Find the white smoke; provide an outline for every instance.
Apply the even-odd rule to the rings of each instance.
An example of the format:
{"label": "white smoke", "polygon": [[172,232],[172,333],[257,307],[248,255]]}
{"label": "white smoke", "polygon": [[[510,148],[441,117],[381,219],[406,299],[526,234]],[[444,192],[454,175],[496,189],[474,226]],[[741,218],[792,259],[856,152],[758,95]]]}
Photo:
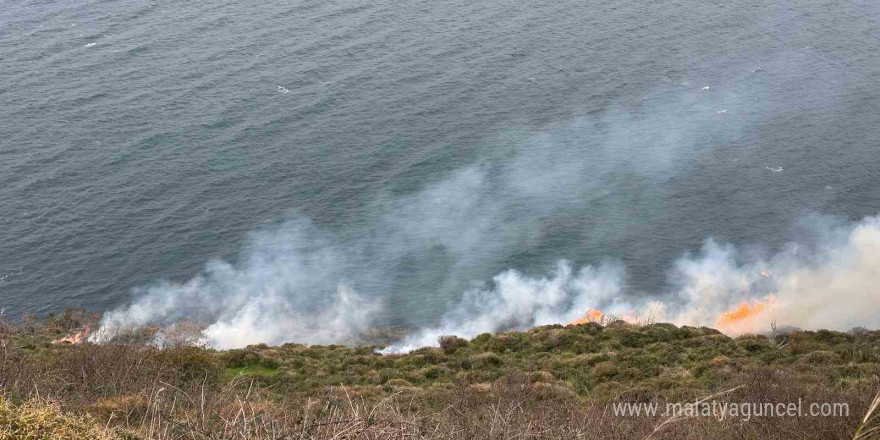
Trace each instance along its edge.
{"label": "white smoke", "polygon": [[[289,342],[322,343],[351,341],[390,309],[381,307],[383,301],[393,302],[395,310],[405,311],[413,322],[434,322],[450,302],[463,301],[444,321],[447,329],[496,308],[498,318],[476,318],[467,332],[490,331],[511,323],[518,327],[555,321],[576,313],[576,308],[565,309],[567,302],[584,301],[585,295],[606,298],[611,295],[586,292],[590,282],[618,293],[621,281],[589,281],[609,278],[609,266],[583,270],[575,277],[564,263],[549,279],[532,281],[515,271],[503,272],[494,279],[499,288],[471,290],[467,287],[485,281],[486,274],[501,272],[509,256],[540,244],[548,233],[543,223],[555,215],[577,215],[596,198],[608,195],[601,189],[609,175],[622,169],[643,179],[667,172],[680,147],[678,141],[692,142],[715,124],[713,111],[694,116],[667,103],[654,103],[642,114],[615,109],[602,119],[581,118],[552,129],[553,134],[531,135],[512,143],[508,150],[480,164],[466,166],[408,195],[378,194],[366,209],[368,215],[351,222],[356,226],[328,233],[300,217],[252,234],[238,264],[217,260],[207,262],[203,273],[183,283],[165,282],[135,290],[132,304],[104,315],[102,330],[92,338],[99,341],[134,323],[163,325],[182,320],[205,322],[209,344],[221,348],[236,347],[258,342],[275,343]],[[689,119],[688,126],[657,140],[649,134],[665,129],[671,118]],[[634,154],[649,152],[653,160],[633,162]],[[637,135],[622,136],[624,125]],[[409,293],[389,298],[394,291]],[[463,313],[469,306],[483,308]],[[516,287],[521,280],[529,286]],[[493,292],[503,294],[496,300]]]}
{"label": "white smoke", "polygon": [[[182,320],[205,322],[208,343],[225,349],[255,343],[303,342],[308,343],[354,342],[369,326],[388,323],[391,317],[424,327],[391,351],[436,344],[438,335],[453,334],[469,337],[485,332],[572,321],[592,307],[614,314],[636,313],[681,324],[715,325],[719,314],[739,304],[774,294],[776,302],[754,326],[763,326],[776,319],[780,324],[844,329],[852,325],[876,326],[877,276],[877,220],[868,218],[858,225],[826,225],[816,230],[808,244],[792,245],[768,258],[756,257],[733,246],[708,240],[699,254],[682,256],[669,267],[669,286],[646,292],[627,287],[627,280],[642,275],[613,262],[577,269],[562,261],[544,278],[505,268],[519,267],[519,255],[527,255],[529,267],[550,267],[560,255],[547,243],[574,241],[591,252],[587,262],[606,257],[625,258],[614,251],[616,244],[657,238],[657,232],[669,231],[686,216],[718,209],[708,195],[662,199],[675,185],[660,185],[702,170],[700,162],[738,163],[740,168],[716,168],[732,173],[766,173],[766,153],[757,146],[731,148],[765,121],[795,110],[823,111],[840,90],[827,80],[840,73],[830,68],[815,77],[803,69],[782,62],[765,66],[775,73],[756,77],[749,66],[737,77],[708,91],[685,81],[639,100],[638,108],[611,105],[598,117],[584,117],[546,128],[539,134],[515,133],[499,140],[480,163],[464,166],[412,192],[378,194],[355,216],[341,220],[341,227],[317,227],[300,217],[252,234],[238,262],[209,261],[201,274],[183,283],[165,282],[135,290],[132,304],[105,314],[97,341],[132,323],[167,324]],[[768,91],[776,91],[779,100],[765,100]],[[668,261],[653,261],[650,266],[664,268]]]}
{"label": "white smoke", "polygon": [[600,304],[607,304],[613,307],[615,299],[622,295],[623,269],[619,264],[606,263],[597,267],[587,266],[574,274],[568,262],[562,261],[548,278],[530,278],[514,270],[508,270],[494,277],[494,287],[490,289],[474,289],[466,292],[461,302],[446,313],[440,326],[419,330],[400,343],[388,348],[383,352],[390,353],[405,352],[423,346],[437,345],[439,336],[450,335],[471,338],[482,333],[508,329],[525,329],[533,326],[568,322],[577,318],[588,308]]}
{"label": "white smoke", "polygon": [[367,326],[378,307],[358,295],[346,286],[340,286],[330,305],[322,308],[314,313],[307,314],[292,307],[289,301],[281,297],[259,296],[244,305],[243,309],[226,319],[222,319],[210,325],[204,332],[209,341],[219,348],[235,348],[257,343],[299,341],[310,343],[325,344],[354,341]]}
{"label": "white smoke", "polygon": [[760,313],[744,327],[733,332],[766,332],[772,323],[810,329],[847,330],[855,326],[880,328],[880,217],[869,217],[854,225],[832,225],[825,219],[813,217],[812,244],[791,243],[781,252],[767,259],[738,262],[739,256],[734,246],[719,246],[713,241],[708,241],[699,257],[686,256],[676,262],[673,274],[678,284],[679,311],[664,317],[673,322],[692,325],[715,325],[720,314],[740,303],[772,295],[772,304]]}
{"label": "white smoke", "polygon": [[130,326],[166,325],[180,320],[203,322],[208,324],[204,332],[208,344],[220,348],[234,348],[256,343],[275,344],[292,341],[321,344],[352,341],[371,324],[372,315],[382,307],[378,301],[367,299],[354,291],[345,283],[344,272],[347,265],[345,256],[309,224],[301,221],[288,221],[280,226],[252,234],[244,263],[238,268],[221,260],[207,263],[204,273],[183,284],[165,282],[137,291],[135,300],[129,307],[106,313],[102,319],[101,330],[92,336],[95,341],[107,340]]}
{"label": "white smoke", "polygon": [[[459,302],[444,313],[439,325],[420,329],[385,352],[404,352],[423,346],[437,345],[440,335],[454,335],[471,338],[481,333],[526,328],[538,325],[572,322],[593,307],[614,315],[637,314],[682,325],[715,326],[720,315],[741,303],[773,295],[774,303],[732,334],[769,331],[772,322],[804,328],[846,330],[855,326],[880,327],[880,217],[869,217],[856,224],[835,225],[816,216],[812,233],[804,243],[792,243],[770,258],[749,258],[734,247],[707,240],[699,255],[686,254],[673,263],[670,273],[671,290],[636,302],[627,301],[624,266],[608,262],[574,271],[569,263],[562,260],[548,277],[529,277],[516,270],[506,270],[493,278],[491,286],[466,291]],[[278,249],[261,242],[241,270],[219,261],[208,264],[205,274],[183,284],[163,284],[147,289],[129,308],[107,313],[96,339],[136,320],[143,322],[168,322],[178,319],[208,318],[211,323],[204,332],[211,346],[230,348],[261,342],[274,343],[293,341],[312,343],[352,342],[372,324],[381,307],[342,284],[316,308],[302,300],[309,290],[325,285],[341,258],[329,249],[301,256],[287,242]],[[277,231],[264,237],[277,238]]]}
{"label": "white smoke", "polygon": [[856,326],[880,328],[880,223],[880,217],[869,217],[854,225],[829,226],[829,222],[819,216],[811,219],[815,225],[811,245],[791,243],[781,252],[768,259],[744,259],[733,245],[719,245],[712,239],[707,240],[699,256],[685,255],[675,262],[670,273],[672,292],[660,292],[651,299],[628,303],[624,283],[624,269],[616,264],[582,268],[575,276],[567,263],[562,262],[553,274],[546,278],[529,278],[515,271],[507,271],[495,277],[494,289],[469,291],[461,303],[445,314],[442,325],[421,330],[385,350],[386,353],[406,352],[422,346],[436,346],[441,335],[450,335],[471,338],[481,333],[525,328],[537,325],[568,323],[584,315],[589,309],[597,308],[616,316],[637,316],[656,321],[695,326],[717,326],[720,315],[743,303],[773,295],[773,303],[744,324],[727,330],[731,335],[769,332],[773,323],[807,329],[847,330]]}

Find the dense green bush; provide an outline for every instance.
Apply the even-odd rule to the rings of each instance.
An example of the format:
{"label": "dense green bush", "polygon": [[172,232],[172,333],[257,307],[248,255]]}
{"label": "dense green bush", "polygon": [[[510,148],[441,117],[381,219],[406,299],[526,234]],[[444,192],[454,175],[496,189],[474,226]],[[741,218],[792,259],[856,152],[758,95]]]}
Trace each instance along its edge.
{"label": "dense green bush", "polygon": [[467,340],[453,335],[448,336],[441,336],[439,339],[439,343],[440,347],[446,355],[451,355],[460,349],[468,347],[469,343]]}

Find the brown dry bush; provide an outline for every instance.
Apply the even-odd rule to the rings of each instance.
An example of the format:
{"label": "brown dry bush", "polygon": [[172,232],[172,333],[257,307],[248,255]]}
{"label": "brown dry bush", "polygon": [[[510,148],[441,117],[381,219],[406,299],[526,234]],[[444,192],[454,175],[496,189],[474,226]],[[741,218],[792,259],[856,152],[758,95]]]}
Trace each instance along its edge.
{"label": "brown dry bush", "polygon": [[112,438],[110,433],[91,418],[62,413],[57,404],[33,400],[20,405],[12,405],[0,396],[0,440],[108,440]]}
{"label": "brown dry bush", "polygon": [[[382,357],[362,350],[339,347],[252,347],[220,353],[196,347],[162,349],[132,344],[54,345],[38,338],[39,328],[23,326],[13,339],[0,334],[0,392],[9,403],[7,413],[30,407],[72,417],[103,434],[127,440],[226,439],[278,440],[283,439],[602,439],[852,439],[880,386],[880,379],[857,368],[852,360],[875,360],[873,335],[860,335],[852,353],[840,351],[840,334],[820,333],[799,335],[801,354],[771,368],[745,368],[737,362],[773,360],[790,352],[757,336],[733,340],[711,332],[654,325],[641,330],[617,324],[609,331],[592,327],[543,329],[549,335],[580,347],[580,336],[589,336],[590,349],[604,340],[618,352],[539,354],[529,361],[531,346],[545,347],[546,338],[529,339],[525,334],[486,335],[450,350],[425,348],[408,355]],[[662,408],[668,398],[685,403],[718,391],[736,389],[713,398],[720,402],[848,402],[850,415],[842,417],[755,417],[749,420],[696,417],[671,420],[661,415],[632,417],[616,415],[613,406],[620,403],[658,403]],[[388,377],[383,381],[366,381],[356,386],[327,386],[324,377],[347,378],[351,370]],[[295,377],[288,372],[307,359],[320,366],[307,375]],[[229,372],[241,369],[253,371],[271,370],[274,378]],[[297,381],[314,379],[318,385],[299,388]],[[449,377],[449,382],[430,381],[428,376]],[[676,340],[686,341],[677,350],[670,343]],[[446,371],[460,361],[460,372]],[[668,357],[669,366],[656,367]],[[680,356],[663,355],[675,349]],[[871,435],[872,424],[861,431]],[[575,366],[563,370],[557,363]]]}
{"label": "brown dry bush", "polygon": [[[661,438],[666,439],[850,439],[872,396],[860,389],[843,393],[824,388],[791,386],[791,377],[775,372],[765,371],[739,378],[741,388],[715,399],[724,402],[791,402],[801,398],[806,402],[847,401],[852,413],[847,417],[755,417],[746,422],[736,419],[719,421],[713,418],[697,417],[664,424],[665,417],[621,417],[613,413],[612,402],[602,403],[581,399],[565,387],[543,383],[533,384],[527,375],[506,376],[484,388],[461,385],[446,389],[400,391],[383,398],[372,398],[347,387],[332,387],[319,395],[278,397],[269,389],[256,387],[253,382],[239,378],[218,390],[193,382],[182,388],[159,380],[137,395],[103,399],[90,406],[82,407],[120,435],[133,439],[165,440],[190,438],[271,440],[286,439],[392,439],[411,438],[427,440],[552,439],[627,439]],[[623,399],[643,400],[629,395]]]}

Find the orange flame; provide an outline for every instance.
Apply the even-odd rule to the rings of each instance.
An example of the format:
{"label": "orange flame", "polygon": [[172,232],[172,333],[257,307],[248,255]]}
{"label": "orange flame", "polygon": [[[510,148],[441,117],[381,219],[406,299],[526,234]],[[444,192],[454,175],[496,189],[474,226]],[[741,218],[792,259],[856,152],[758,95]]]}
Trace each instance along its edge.
{"label": "orange flame", "polygon": [[769,309],[773,304],[774,297],[770,294],[766,299],[757,301],[751,304],[745,302],[733,309],[720,315],[717,321],[716,326],[725,333],[745,333],[756,327],[755,318],[763,312]]}
{"label": "orange flame", "polygon": [[570,325],[578,325],[585,324],[593,322],[601,322],[604,316],[603,312],[597,309],[589,308],[584,316],[574,320],[567,324]]}
{"label": "orange flame", "polygon": [[54,342],[57,344],[64,343],[75,344],[79,344],[83,343],[87,340],[89,333],[89,327],[85,326],[82,330],[76,333],[71,334],[65,337],[59,339]]}
{"label": "orange flame", "polygon": [[[750,302],[743,302],[738,306],[721,314],[716,320],[715,327],[724,333],[731,335],[737,335],[760,330],[766,323],[759,318],[763,313],[768,311],[772,308],[775,299],[771,293],[763,299]],[[620,320],[632,324],[643,325],[652,323],[653,319],[650,315],[643,317],[632,311],[621,316],[607,315],[600,310],[590,307],[583,316],[572,321],[566,325],[571,326],[592,323],[599,323],[606,326],[609,321]]]}

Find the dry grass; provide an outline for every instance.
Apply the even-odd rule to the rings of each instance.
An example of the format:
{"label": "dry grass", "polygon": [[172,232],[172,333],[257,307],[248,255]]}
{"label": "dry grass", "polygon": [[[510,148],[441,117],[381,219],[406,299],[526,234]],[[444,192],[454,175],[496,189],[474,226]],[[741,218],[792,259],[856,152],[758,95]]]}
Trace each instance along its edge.
{"label": "dry grass", "polygon": [[880,392],[878,392],[857,429],[853,439],[858,440],[880,437],[880,424],[876,423],[880,418],[880,413],[875,414],[880,406]]}
{"label": "dry grass", "polygon": [[[712,418],[693,417],[667,422],[661,417],[619,417],[614,415],[609,404],[581,400],[567,391],[534,384],[521,377],[508,377],[483,390],[467,387],[428,392],[398,391],[380,400],[369,399],[343,387],[330,389],[318,396],[299,396],[286,400],[272,396],[270,390],[258,389],[251,383],[230,384],[222,389],[213,390],[197,385],[183,389],[161,381],[137,396],[107,400],[77,409],[96,415],[91,419],[59,415],[55,406],[46,408],[26,403],[22,412],[45,414],[65,420],[62,424],[50,423],[39,429],[50,434],[46,439],[81,438],[52,434],[61,426],[74,426],[99,438],[119,438],[153,440],[189,439],[243,439],[264,440],[295,439],[421,439],[425,440],[556,439],[738,439],[746,438],[777,439],[850,439],[860,415],[843,418],[784,418],[718,421]],[[712,397],[735,400],[757,398],[745,387]],[[863,408],[868,404],[854,395],[845,395],[853,407]],[[774,399],[790,398],[785,390]],[[814,392],[806,398],[825,397]],[[32,420],[48,420],[44,415]]]}
{"label": "dry grass", "polygon": [[[166,349],[120,340],[116,344],[52,345],[57,332],[36,321],[0,325],[0,440],[26,438],[50,440],[90,438],[139,440],[421,439],[425,440],[556,439],[867,439],[877,435],[880,380],[876,374],[878,334],[868,332],[857,337],[833,332],[797,333],[785,336],[796,349],[753,336],[733,340],[705,329],[687,329],[658,324],[637,328],[617,323],[605,329],[596,326],[539,328],[526,333],[483,335],[470,341],[445,337],[439,349],[422,349],[409,355],[380,356],[367,349],[342,347],[258,346],[231,352],[219,352],[197,347],[179,347],[191,340],[192,328],[185,328]],[[625,417],[614,414],[616,403],[692,402],[702,396],[705,402],[847,402],[851,414],[839,417],[754,417],[747,421],[733,418],[648,416]],[[76,319],[63,318],[58,325],[65,333],[77,329]]]}
{"label": "dry grass", "polygon": [[90,417],[72,415],[61,412],[58,404],[36,400],[32,400],[19,405],[11,405],[0,396],[0,440],[53,440],[57,439],[74,440],[109,440],[113,437],[110,432],[99,425],[96,420]]}

